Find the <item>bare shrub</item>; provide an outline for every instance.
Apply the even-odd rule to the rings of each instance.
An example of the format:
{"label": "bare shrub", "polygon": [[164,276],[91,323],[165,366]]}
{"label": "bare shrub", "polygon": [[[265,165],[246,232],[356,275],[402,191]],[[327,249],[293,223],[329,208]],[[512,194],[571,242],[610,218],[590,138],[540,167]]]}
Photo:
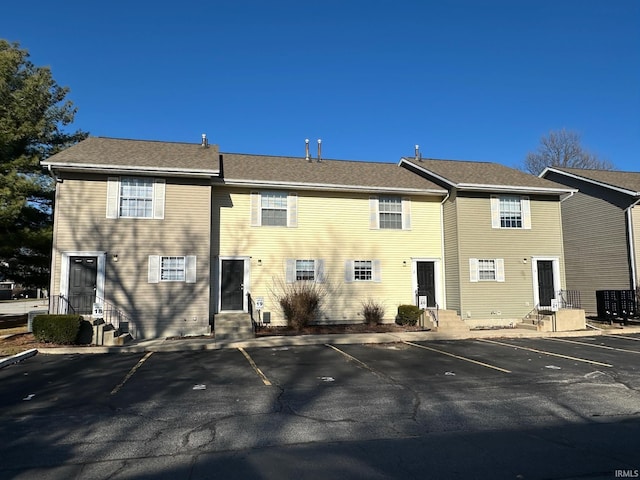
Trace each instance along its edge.
{"label": "bare shrub", "polygon": [[278,300],[288,324],[292,329],[301,330],[316,319],[320,310],[321,303],[327,292],[319,284],[312,282],[296,282],[282,285],[282,293],[278,296]]}
{"label": "bare shrub", "polygon": [[383,305],[379,303],[372,299],[367,300],[362,302],[362,313],[364,317],[366,323],[371,325],[376,324],[382,323],[383,318],[385,313],[385,309]]}

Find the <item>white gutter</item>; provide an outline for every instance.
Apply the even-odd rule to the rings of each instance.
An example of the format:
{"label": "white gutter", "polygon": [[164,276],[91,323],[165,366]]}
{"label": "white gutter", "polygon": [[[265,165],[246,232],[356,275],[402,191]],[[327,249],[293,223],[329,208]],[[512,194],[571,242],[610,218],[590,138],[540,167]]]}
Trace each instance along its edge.
{"label": "white gutter", "polygon": [[53,163],[45,162],[40,163],[50,169],[53,167],[63,170],[79,172],[108,173],[117,173],[121,172],[176,176],[201,176],[206,177],[219,176],[219,170],[198,170],[178,168],[162,168],[157,166],[153,167],[138,166],[108,165],[81,164],[65,163]]}
{"label": "white gutter", "polygon": [[418,195],[443,195],[447,191],[443,189],[426,189],[398,188],[382,187],[363,185],[324,184],[292,182],[264,181],[233,179],[223,179],[223,184],[227,186],[236,187],[265,188],[279,188],[328,191],[376,192],[383,193],[409,194]]}

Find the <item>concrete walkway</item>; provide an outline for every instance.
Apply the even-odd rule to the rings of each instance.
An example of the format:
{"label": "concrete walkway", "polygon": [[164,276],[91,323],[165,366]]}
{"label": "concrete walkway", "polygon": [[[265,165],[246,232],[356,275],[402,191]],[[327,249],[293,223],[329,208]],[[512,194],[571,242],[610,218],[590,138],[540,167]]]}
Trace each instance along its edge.
{"label": "concrete walkway", "polygon": [[448,333],[427,331],[390,333],[334,334],[307,335],[265,336],[243,341],[230,342],[220,341],[210,337],[201,337],[174,339],[153,339],[136,341],[122,346],[79,346],[32,349],[0,360],[0,368],[20,361],[37,353],[48,354],[102,354],[125,353],[169,352],[209,350],[228,348],[264,348],[332,344],[363,344],[450,340],[459,340],[479,338],[534,338],[557,337],[579,337],[603,335],[640,334],[640,326],[626,326],[618,328],[610,328],[606,329],[590,328],[586,330],[561,332],[541,332],[516,328],[492,330],[474,330],[467,332]]}

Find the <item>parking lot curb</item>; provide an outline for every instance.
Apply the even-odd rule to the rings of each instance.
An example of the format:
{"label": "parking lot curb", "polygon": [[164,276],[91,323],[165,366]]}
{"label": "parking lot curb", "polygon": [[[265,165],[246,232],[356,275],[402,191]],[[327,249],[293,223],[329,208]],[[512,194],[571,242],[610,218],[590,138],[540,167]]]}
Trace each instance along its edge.
{"label": "parking lot curb", "polygon": [[0,359],[0,369],[5,367],[19,362],[30,357],[35,356],[38,352],[38,350],[34,348],[34,349],[27,350],[6,358]]}
{"label": "parking lot curb", "polygon": [[420,332],[345,334],[297,335],[287,336],[267,336],[241,341],[217,341],[213,338],[175,339],[177,340],[157,339],[144,340],[121,346],[93,346],[42,348],[36,350],[42,354],[56,354],[60,355],[166,352],[196,351],[241,348],[268,348],[288,346],[301,346],[329,344],[360,344],[393,343],[408,341],[469,340],[487,338],[530,338],[575,337],[634,334],[640,333],[640,326],[630,328],[605,330],[601,329],[557,332],[540,332],[529,330],[512,329],[502,330],[487,330],[463,332],[442,332],[424,331]]}

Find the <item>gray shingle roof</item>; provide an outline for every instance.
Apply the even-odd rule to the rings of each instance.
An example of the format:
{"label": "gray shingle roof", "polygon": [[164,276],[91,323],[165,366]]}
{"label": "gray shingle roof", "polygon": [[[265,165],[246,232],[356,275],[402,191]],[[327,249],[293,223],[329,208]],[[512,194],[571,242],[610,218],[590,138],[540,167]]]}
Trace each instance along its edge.
{"label": "gray shingle roof", "polygon": [[402,161],[433,177],[439,177],[443,183],[462,190],[495,190],[506,191],[510,190],[519,191],[541,191],[566,192],[572,190],[565,186],[497,163],[468,161],[429,159],[416,160],[411,158],[403,158]]}
{"label": "gray shingle roof", "polygon": [[183,173],[195,173],[216,175],[219,170],[219,154],[217,145],[210,145],[207,149],[198,144],[118,139],[98,137],[91,137],[45,160],[42,165],[51,165],[58,168],[77,169],[95,169],[139,171],[161,171]]}
{"label": "gray shingle roof", "polygon": [[560,167],[551,167],[555,170],[572,174],[573,175],[598,182],[610,186],[628,190],[640,196],[640,172],[630,172],[606,170],[600,170],[584,169]]}
{"label": "gray shingle roof", "polygon": [[401,168],[397,164],[372,162],[335,160],[309,161],[301,157],[287,157],[223,153],[221,156],[225,182],[231,184],[262,184],[303,185],[317,188],[336,187],[350,189],[384,190],[395,191],[425,190],[433,193],[444,194],[445,190],[432,182]]}
{"label": "gray shingle roof", "polygon": [[149,172],[182,175],[208,175],[217,177],[219,172],[225,182],[231,185],[253,185],[290,187],[303,186],[310,188],[332,190],[350,190],[404,192],[446,194],[445,190],[434,183],[399,167],[394,163],[384,163],[336,160],[308,161],[301,157],[290,157],[225,153],[220,153],[216,144],[205,148],[198,144],[119,139],[99,137],[91,137],[47,159],[43,164],[62,170],[112,172]]}

